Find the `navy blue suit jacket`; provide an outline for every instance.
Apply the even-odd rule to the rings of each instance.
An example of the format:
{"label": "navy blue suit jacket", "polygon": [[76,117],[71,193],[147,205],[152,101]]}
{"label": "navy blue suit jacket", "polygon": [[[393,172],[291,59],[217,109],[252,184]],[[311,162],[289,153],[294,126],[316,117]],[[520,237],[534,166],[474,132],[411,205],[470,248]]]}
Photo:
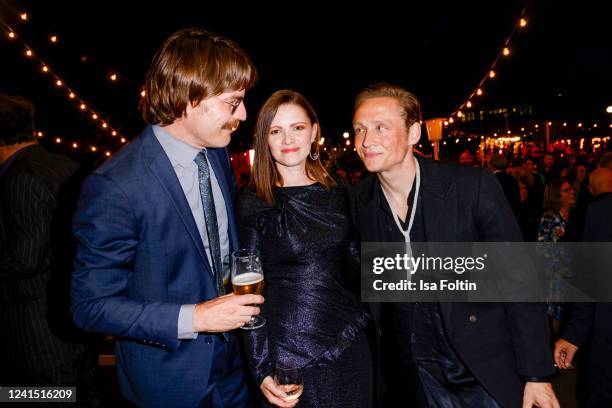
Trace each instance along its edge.
{"label": "navy blue suit jacket", "polygon": [[[195,406],[203,398],[210,373],[214,343],[204,332],[194,340],[177,340],[177,328],[179,311],[182,304],[193,304],[217,297],[215,281],[194,218],[170,161],[153,133],[152,127],[148,126],[141,136],[124,148],[87,178],[83,186],[73,226],[78,245],[71,290],[73,319],[81,328],[114,336],[116,340],[117,371],[121,390],[132,401],[144,406]],[[224,196],[228,214],[230,251],[238,248],[236,227],[233,212],[233,198],[237,188],[226,149],[209,149],[208,157]]]}

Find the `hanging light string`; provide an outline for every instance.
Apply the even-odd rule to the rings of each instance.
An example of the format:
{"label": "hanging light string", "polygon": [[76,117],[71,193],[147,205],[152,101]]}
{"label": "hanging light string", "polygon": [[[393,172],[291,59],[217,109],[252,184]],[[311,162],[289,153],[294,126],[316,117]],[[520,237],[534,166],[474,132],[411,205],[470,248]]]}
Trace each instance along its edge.
{"label": "hanging light string", "polygon": [[[89,104],[61,79],[58,74],[53,71],[47,63],[43,60],[38,55],[29,44],[18,36],[15,30],[4,22],[0,22],[6,28],[8,39],[20,41],[24,48],[24,54],[26,58],[37,61],[40,66],[41,74],[49,76],[53,78],[56,88],[62,89],[66,91],[65,95],[69,100],[74,102],[82,113],[89,115],[92,121],[99,124],[101,128],[109,132],[111,136],[116,137],[120,135],[116,127],[112,126],[109,121],[104,118]],[[121,143],[125,143],[126,138],[120,136]],[[23,13],[22,18],[27,14]]]}
{"label": "hanging light string", "polygon": [[[102,62],[94,56],[88,55],[84,55],[79,59],[84,63],[93,62],[103,68],[107,73],[106,78],[112,82],[119,83],[117,82],[128,83],[138,88],[143,88],[137,82],[125,75],[110,67]],[[56,45],[61,42],[57,31],[52,29],[45,29],[49,32],[48,39],[52,44]],[[31,20],[31,16],[25,11],[21,10],[19,13],[19,20],[25,23],[29,23]]]}
{"label": "hanging light string", "polygon": [[[55,144],[60,145],[65,144],[69,144],[73,151],[84,150],[91,152],[96,153],[104,154],[104,156],[109,157],[113,154],[111,150],[105,150],[101,149],[94,145],[82,145],[75,141],[71,141],[63,138],[60,136],[54,136],[56,137],[48,136]],[[37,130],[33,135],[39,139],[46,138],[48,134],[41,130]],[[127,141],[125,138],[121,138],[122,143],[125,143]]]}
{"label": "hanging light string", "polygon": [[496,69],[500,61],[510,56],[512,52],[510,45],[512,39],[516,33],[525,29],[528,25],[528,21],[526,17],[526,13],[530,2],[528,0],[527,2],[521,11],[518,21],[514,25],[512,30],[504,42],[500,52],[497,54],[490,67],[477,86],[459,106],[454,111],[449,117],[445,125],[447,125],[454,122],[454,118],[461,118],[464,114],[463,109],[468,109],[472,108],[474,104],[474,100],[480,97],[484,94],[484,87],[487,82],[497,77],[497,73]]}

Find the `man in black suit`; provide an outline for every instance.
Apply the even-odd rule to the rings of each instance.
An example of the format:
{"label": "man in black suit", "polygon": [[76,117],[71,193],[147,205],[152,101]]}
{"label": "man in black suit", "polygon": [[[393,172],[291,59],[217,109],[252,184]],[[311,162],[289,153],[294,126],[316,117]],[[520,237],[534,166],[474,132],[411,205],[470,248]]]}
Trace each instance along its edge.
{"label": "man in black suit", "polygon": [[[372,308],[373,317],[380,328],[382,368],[388,390],[384,406],[395,407],[430,406],[477,407],[540,407],[551,408],[559,406],[548,378],[554,373],[552,360],[547,344],[547,326],[544,304],[462,303],[373,303]],[[415,156],[412,149],[420,137],[420,104],[416,97],[400,87],[381,83],[365,89],[356,98],[353,122],[356,149],[366,168],[374,174],[355,186],[354,208],[361,242],[395,242],[428,241],[432,242],[521,241],[521,234],[499,184],[491,174],[481,169],[436,162]]]}
{"label": "man in black suit", "polygon": [[[577,350],[591,343],[591,350],[589,366],[589,387],[588,406],[592,408],[612,407],[612,303],[577,303],[572,306],[572,312],[564,333],[561,339],[556,342],[554,355],[555,361],[562,370],[572,368],[572,361]],[[612,242],[612,185],[612,169],[600,167],[591,174],[589,179],[591,192],[595,198],[589,205],[587,209],[583,238],[584,242]]]}
{"label": "man in black suit", "polygon": [[507,160],[505,156],[496,152],[491,157],[488,163],[489,170],[495,175],[499,182],[511,208],[516,217],[518,218],[520,202],[520,197],[518,183],[514,177],[506,173],[507,164]]}
{"label": "man in black suit", "polygon": [[0,328],[0,385],[5,386],[77,386],[77,399],[89,406],[101,405],[101,401],[97,386],[96,356],[86,344],[91,339],[75,328],[68,312],[71,265],[71,197],[77,199],[71,183],[76,179],[78,165],[67,158],[49,153],[40,146],[33,137],[34,129],[33,121],[34,107],[30,102],[18,97],[0,94]]}

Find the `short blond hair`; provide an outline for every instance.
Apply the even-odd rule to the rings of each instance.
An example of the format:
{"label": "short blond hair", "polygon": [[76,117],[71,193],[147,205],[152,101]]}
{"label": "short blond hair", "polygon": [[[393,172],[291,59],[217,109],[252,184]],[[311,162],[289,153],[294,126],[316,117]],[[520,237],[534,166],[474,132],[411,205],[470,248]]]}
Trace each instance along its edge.
{"label": "short blond hair", "polygon": [[382,97],[390,97],[396,99],[398,102],[402,111],[402,116],[405,120],[407,129],[411,127],[415,122],[420,122],[422,118],[421,105],[417,97],[403,88],[398,86],[386,83],[379,83],[370,86],[361,91],[355,98],[354,113],[362,103],[368,99]]}

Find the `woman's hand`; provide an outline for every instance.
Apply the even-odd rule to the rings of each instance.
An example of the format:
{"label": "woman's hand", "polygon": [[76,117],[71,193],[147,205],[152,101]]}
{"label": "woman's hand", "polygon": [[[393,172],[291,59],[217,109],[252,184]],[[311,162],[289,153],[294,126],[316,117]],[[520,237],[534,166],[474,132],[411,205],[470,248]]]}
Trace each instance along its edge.
{"label": "woman's hand", "polygon": [[266,398],[270,403],[282,408],[292,408],[299,402],[299,398],[291,401],[285,401],[284,399],[287,395],[278,384],[274,381],[274,379],[270,376],[265,377],[260,386],[262,392]]}

